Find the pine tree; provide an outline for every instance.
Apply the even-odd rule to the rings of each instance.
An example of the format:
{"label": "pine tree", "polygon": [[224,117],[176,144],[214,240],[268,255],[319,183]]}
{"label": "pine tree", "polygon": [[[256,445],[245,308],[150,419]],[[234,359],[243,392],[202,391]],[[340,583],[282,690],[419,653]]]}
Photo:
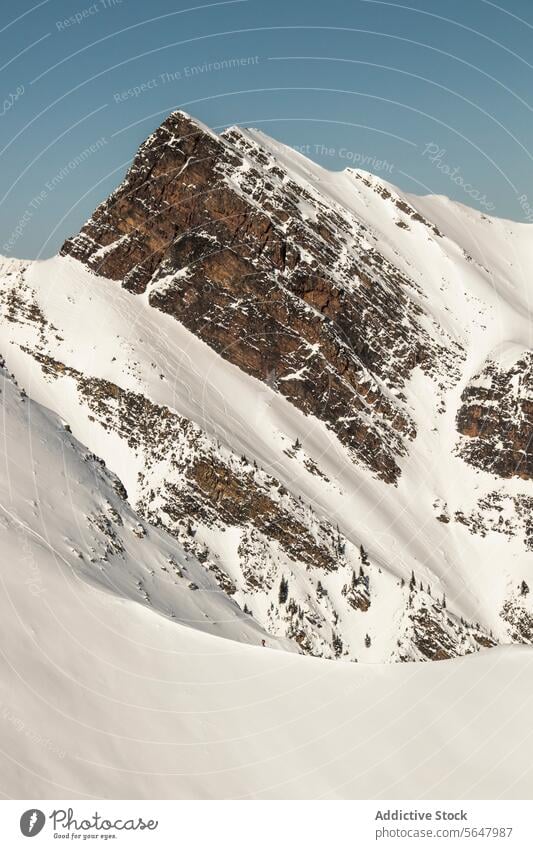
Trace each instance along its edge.
{"label": "pine tree", "polygon": [[333,632],[332,641],[332,645],[335,655],[337,658],[341,656],[343,649],[343,644],[341,639],[339,635],[335,632]]}
{"label": "pine tree", "polygon": [[366,633],[365,640],[365,645],[368,649],[371,645],[371,639],[369,635],[367,634]]}
{"label": "pine tree", "polygon": [[370,565],[368,555],[362,543],[360,546],[360,556],[362,563],[362,564],[367,566]]}
{"label": "pine tree", "polygon": [[410,582],[409,586],[411,591],[415,590],[416,588],[416,581],[414,573],[412,570]]}
{"label": "pine tree", "polygon": [[529,588],[524,579],[521,584],[521,593],[520,591],[521,596],[526,596],[529,592]]}
{"label": "pine tree", "polygon": [[288,581],[282,576],[279,588],[278,600],[280,605],[286,604],[288,597],[288,592],[289,588]]}

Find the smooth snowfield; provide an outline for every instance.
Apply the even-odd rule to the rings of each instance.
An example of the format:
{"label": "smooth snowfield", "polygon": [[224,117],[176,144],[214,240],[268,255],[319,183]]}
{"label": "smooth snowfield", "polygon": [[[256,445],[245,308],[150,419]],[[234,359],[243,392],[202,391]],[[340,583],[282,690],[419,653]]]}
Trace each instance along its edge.
{"label": "smooth snowfield", "polygon": [[1,701],[2,792],[11,798],[309,798],[532,798],[533,743],[530,720],[533,696],[533,650],[516,647],[488,651],[463,659],[430,664],[364,665],[325,661],[231,642],[173,624],[131,601],[116,598],[77,581],[42,552],[39,561],[45,592],[39,599],[28,595],[14,558],[3,585]]}

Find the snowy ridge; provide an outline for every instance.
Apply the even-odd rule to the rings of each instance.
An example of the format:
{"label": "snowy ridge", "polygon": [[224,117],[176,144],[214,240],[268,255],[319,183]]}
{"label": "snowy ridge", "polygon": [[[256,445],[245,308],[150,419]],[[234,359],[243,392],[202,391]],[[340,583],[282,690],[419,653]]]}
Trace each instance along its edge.
{"label": "snowy ridge", "polygon": [[265,635],[218,587],[200,563],[163,532],[149,525],[131,509],[122,482],[106,468],[102,461],[77,441],[66,424],[45,408],[34,402],[18,387],[16,379],[2,367],[0,371],[3,415],[3,469],[0,499],[2,547],[6,560],[22,570],[18,580],[32,596],[47,598],[47,573],[42,571],[42,561],[60,575],[71,574],[74,587],[86,582],[120,599],[135,602],[168,619],[197,630],[206,631],[235,640],[259,644]]}

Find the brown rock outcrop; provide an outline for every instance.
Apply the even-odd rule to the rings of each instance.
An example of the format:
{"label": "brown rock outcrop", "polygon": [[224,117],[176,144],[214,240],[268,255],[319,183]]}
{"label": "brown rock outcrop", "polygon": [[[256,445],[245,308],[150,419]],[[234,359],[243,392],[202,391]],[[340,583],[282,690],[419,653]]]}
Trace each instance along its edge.
{"label": "brown rock outcrop", "polygon": [[504,478],[518,477],[524,479],[533,479],[533,356],[531,352],[524,352],[511,367],[505,368],[490,359],[481,371],[465,389],[462,395],[462,404],[457,417],[458,432],[469,438],[460,445],[460,455],[469,463]]}
{"label": "brown rock outcrop", "polygon": [[387,482],[394,483],[401,472],[396,459],[404,454],[416,430],[399,392],[415,366],[430,372],[441,351],[418,322],[421,309],[411,296],[416,287],[366,241],[366,226],[318,194],[298,184],[266,150],[235,128],[217,137],[180,112],[172,114],[141,147],[123,184],[97,210],[79,234],[65,243],[61,252],[74,256],[99,274],[121,282],[128,289],[139,294],[148,288],[150,304],[172,315],[224,357],[249,374],[264,381],[304,412],[320,418],[362,463]]}

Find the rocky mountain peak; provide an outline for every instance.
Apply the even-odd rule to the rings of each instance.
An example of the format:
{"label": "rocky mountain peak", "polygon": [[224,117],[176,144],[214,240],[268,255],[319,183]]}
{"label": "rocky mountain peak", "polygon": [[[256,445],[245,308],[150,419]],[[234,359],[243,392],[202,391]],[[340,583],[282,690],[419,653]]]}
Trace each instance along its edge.
{"label": "rocky mountain peak", "polygon": [[433,340],[421,323],[418,288],[383,256],[362,221],[303,181],[245,131],[232,127],[219,137],[181,112],[172,113],[142,145],[122,185],[95,212],[79,234],[65,243],[61,253],[75,257],[100,275],[118,281],[132,293],[148,292],[150,304],[176,318],[224,357],[254,377],[267,382],[301,410],[321,418],[360,461],[383,479],[393,484],[401,473],[397,460],[405,454],[417,430],[402,399],[402,388],[416,366],[431,374],[444,348]]}
{"label": "rocky mountain peak", "polygon": [[437,199],[417,198],[359,170],[330,173],[257,130],[230,127],[219,136],[181,112],[172,113],[141,146],[123,182],[53,260],[38,264],[0,263],[0,333],[17,371],[42,401],[60,411],[75,435],[123,479],[132,504],[145,523],[165,529],[246,621],[305,653],[352,660],[440,660],[501,642],[533,640],[530,558],[533,535],[531,516],[531,353],[526,344],[531,328],[515,270],[499,258],[509,240],[528,268],[531,239],[509,233],[509,225]]}

